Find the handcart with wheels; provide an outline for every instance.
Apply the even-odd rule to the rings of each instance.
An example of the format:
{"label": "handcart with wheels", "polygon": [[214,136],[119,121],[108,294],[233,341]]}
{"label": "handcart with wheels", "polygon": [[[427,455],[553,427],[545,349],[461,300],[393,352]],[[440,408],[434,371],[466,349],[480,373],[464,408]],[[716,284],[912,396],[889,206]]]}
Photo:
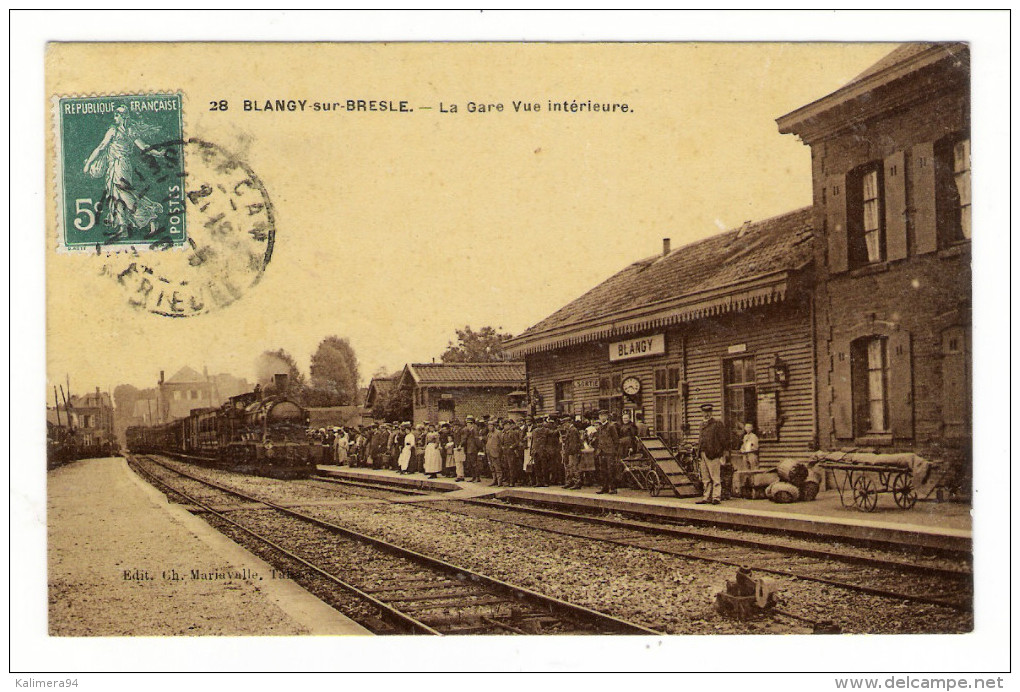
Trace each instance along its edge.
{"label": "handcart with wheels", "polygon": [[911,467],[888,464],[858,464],[843,462],[826,461],[821,464],[823,468],[834,471],[835,483],[843,507],[856,507],[859,511],[872,512],[877,508],[879,494],[891,493],[897,506],[903,509],[911,509],[918,500]]}
{"label": "handcart with wheels", "polygon": [[876,511],[880,494],[891,494],[896,505],[905,510],[912,509],[919,498],[927,498],[944,486],[949,467],[943,460],[929,460],[913,453],[895,453],[883,454],[865,450],[844,451],[818,451],[811,460],[821,468],[830,471],[843,506],[869,512]]}
{"label": "handcart with wheels", "polygon": [[649,482],[650,477],[649,474],[654,472],[653,464],[645,454],[637,453],[621,458],[622,474],[623,479],[629,487],[639,490],[650,490],[651,486]]}

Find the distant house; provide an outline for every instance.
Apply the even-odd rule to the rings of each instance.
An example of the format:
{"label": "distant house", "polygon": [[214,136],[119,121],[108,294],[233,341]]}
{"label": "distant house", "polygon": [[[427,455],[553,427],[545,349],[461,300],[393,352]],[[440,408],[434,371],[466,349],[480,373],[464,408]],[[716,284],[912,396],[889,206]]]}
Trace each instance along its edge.
{"label": "distant house", "polygon": [[524,362],[499,362],[495,363],[451,363],[407,364],[400,375],[397,386],[411,393],[413,417],[415,423],[437,423],[456,419],[463,420],[467,415],[501,417],[523,415],[523,410],[517,408],[514,396],[526,389],[525,366]]}
{"label": "distant house", "polygon": [[68,406],[61,405],[57,408],[47,407],[47,422],[52,425],[73,428],[82,443],[86,445],[102,444],[114,441],[114,410],[112,400],[109,393],[101,392],[97,386],[95,393],[72,396]]}
{"label": "distant house", "polygon": [[188,416],[192,409],[214,407],[218,406],[230,397],[250,391],[250,387],[245,379],[225,374],[210,376],[206,369],[201,373],[188,366],[184,366],[168,379],[164,379],[164,372],[160,371],[160,378],[157,388],[157,422],[164,422]]}
{"label": "distant house", "polygon": [[403,371],[399,371],[387,377],[373,377],[363,397],[364,408],[370,411],[393,390],[402,372]]}

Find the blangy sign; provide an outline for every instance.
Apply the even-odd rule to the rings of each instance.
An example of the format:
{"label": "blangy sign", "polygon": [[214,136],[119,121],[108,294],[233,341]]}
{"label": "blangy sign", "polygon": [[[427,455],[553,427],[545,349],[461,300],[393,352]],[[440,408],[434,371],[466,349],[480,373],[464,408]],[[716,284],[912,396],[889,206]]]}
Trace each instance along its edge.
{"label": "blangy sign", "polygon": [[611,343],[609,349],[609,354],[611,362],[658,355],[663,355],[665,351],[665,339],[663,333],[624,341]]}

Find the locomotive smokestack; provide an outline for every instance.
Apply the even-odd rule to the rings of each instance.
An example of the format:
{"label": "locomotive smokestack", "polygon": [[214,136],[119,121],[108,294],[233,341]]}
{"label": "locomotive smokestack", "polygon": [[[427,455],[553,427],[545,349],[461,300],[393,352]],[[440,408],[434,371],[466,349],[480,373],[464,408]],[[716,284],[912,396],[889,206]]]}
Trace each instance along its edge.
{"label": "locomotive smokestack", "polygon": [[285,373],[278,373],[274,375],[274,384],[278,394],[285,394],[287,391],[289,376]]}
{"label": "locomotive smokestack", "polygon": [[662,255],[665,256],[669,254],[671,250],[671,238],[663,238],[662,243]]}

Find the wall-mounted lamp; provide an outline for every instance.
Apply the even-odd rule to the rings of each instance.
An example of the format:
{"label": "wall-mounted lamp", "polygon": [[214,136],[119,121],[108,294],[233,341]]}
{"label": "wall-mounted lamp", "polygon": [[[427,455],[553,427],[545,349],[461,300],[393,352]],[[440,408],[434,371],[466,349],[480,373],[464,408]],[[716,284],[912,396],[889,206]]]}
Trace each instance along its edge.
{"label": "wall-mounted lamp", "polygon": [[782,387],[786,387],[789,379],[789,365],[777,355],[776,355],[772,363],[768,368],[770,381]]}

